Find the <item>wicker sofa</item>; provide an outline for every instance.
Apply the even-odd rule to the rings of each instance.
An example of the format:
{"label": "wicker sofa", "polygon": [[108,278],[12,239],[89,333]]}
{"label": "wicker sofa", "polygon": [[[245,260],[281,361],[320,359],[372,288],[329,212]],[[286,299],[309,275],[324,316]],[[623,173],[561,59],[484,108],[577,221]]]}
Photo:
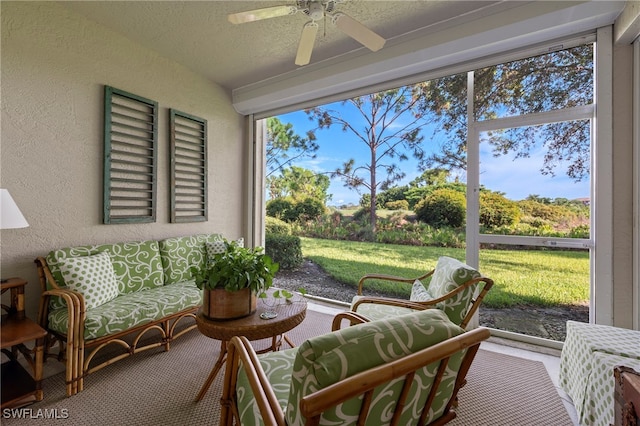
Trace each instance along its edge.
{"label": "wicker sofa", "polygon": [[[190,236],[171,238],[158,241],[153,240],[70,247],[51,251],[46,257],[37,257],[36,262],[42,290],[38,319],[41,326],[48,331],[45,358],[54,355],[66,363],[66,394],[70,396],[83,390],[84,377],[116,361],[145,350],[162,346],[167,352],[173,339],[195,328],[195,322],[187,318],[195,319],[195,313],[201,304],[201,294],[191,278],[190,267],[204,264],[208,255],[207,250],[214,251],[224,247],[221,236],[217,234],[201,234]],[[95,355],[102,350],[99,361]],[[52,350],[59,343],[59,351]]]}

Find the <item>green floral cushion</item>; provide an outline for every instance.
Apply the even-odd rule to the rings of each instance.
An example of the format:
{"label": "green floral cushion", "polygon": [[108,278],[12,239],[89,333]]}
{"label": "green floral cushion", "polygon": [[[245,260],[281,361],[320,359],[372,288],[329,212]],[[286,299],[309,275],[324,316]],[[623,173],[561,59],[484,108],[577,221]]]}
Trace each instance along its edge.
{"label": "green floral cushion", "polygon": [[162,265],[164,273],[164,283],[169,284],[185,281],[193,278],[190,269],[193,265],[200,268],[205,265],[207,258],[206,243],[213,243],[217,241],[221,241],[222,237],[218,234],[200,234],[191,236],[178,237],[166,239],[159,242],[159,248],[162,260]]}
{"label": "green floral cushion", "polygon": [[[455,289],[469,280],[482,276],[479,272],[467,265],[453,258],[442,256],[438,261],[434,272],[427,286],[417,279],[412,286],[410,300],[420,302],[438,298]],[[461,324],[469,308],[477,286],[470,286],[453,297],[435,305],[436,308],[445,312],[451,321],[457,325]],[[408,313],[414,311],[407,308],[378,304],[364,303],[357,306],[357,312],[365,316],[371,320],[375,320]],[[354,304],[361,296],[355,296],[352,301],[352,310]]]}
{"label": "green floral cushion", "polygon": [[[479,272],[467,265],[453,258],[442,256],[438,261],[433,275],[427,289],[434,298],[438,298],[455,289],[466,282],[481,276]],[[475,291],[477,286],[471,286],[453,297],[442,302],[436,305],[437,308],[443,310],[448,316],[453,323],[460,324],[464,318],[468,310]]]}
{"label": "green floral cushion", "polygon": [[[297,404],[302,397],[360,372],[428,347],[464,332],[461,328],[449,321],[445,314],[438,310],[424,310],[409,314],[358,325],[309,339],[299,347],[293,367],[289,400],[286,411],[286,418],[289,425],[298,425],[304,423]],[[418,371],[410,390],[406,405],[401,415],[400,424],[413,424],[417,422],[421,407],[425,404],[438,365],[434,363]],[[382,386],[374,392],[373,401],[367,424],[384,424],[390,421],[388,407],[396,401],[401,385],[398,381],[392,381]],[[462,357],[461,353],[451,359],[430,413],[427,419],[427,423],[441,415],[451,394]],[[321,424],[353,424],[361,408],[361,398],[354,398],[322,414]]]}
{"label": "green floral cushion", "polygon": [[[298,348],[259,355],[259,360],[282,408],[286,413],[287,425],[304,425],[298,409],[299,400],[303,396],[357,373],[433,345],[448,338],[461,334],[463,330],[450,322],[442,311],[428,310],[386,320],[377,321],[347,328],[307,340]],[[438,366],[433,364],[421,370],[410,391],[409,402],[403,413],[400,424],[415,424],[419,415],[419,407],[424,405]],[[241,367],[238,376],[236,394],[240,419],[240,424],[260,425],[264,424],[254,400],[246,374]],[[385,385],[377,391],[368,424],[377,426],[389,422],[387,409],[399,392],[400,386],[397,381]],[[427,422],[441,415],[451,394],[463,354],[452,357]],[[320,424],[353,424],[361,405],[359,400],[354,399],[325,414]]]}
{"label": "green floral cushion", "polygon": [[[157,241],[140,241],[138,242],[128,242],[113,244],[79,246],[60,249],[52,251],[46,256],[47,263],[58,285],[62,287],[66,286],[60,270],[60,265],[63,259],[74,257],[88,256],[104,252],[109,252],[118,287],[119,294],[129,293],[149,288],[159,287],[163,285],[162,263]],[[59,301],[53,298],[50,309],[58,309],[65,305]]]}
{"label": "green floral cushion", "polygon": [[[358,313],[366,317],[371,321],[408,314],[416,311],[410,308],[374,303],[362,303],[356,307]],[[351,311],[357,301],[366,296],[359,296],[357,295],[353,297],[351,304]]]}
{"label": "green floral cushion", "polygon": [[410,297],[409,301],[419,301],[417,302],[427,301],[433,299],[433,297],[427,290],[423,283],[419,280],[415,280],[412,286]]}
{"label": "green floral cushion", "polygon": [[[297,353],[297,348],[280,351],[267,353],[259,356],[259,362],[268,379],[272,386],[283,412],[286,408],[288,402],[291,379],[291,374],[295,357]],[[236,393],[239,416],[241,421],[239,423],[243,425],[252,425],[265,424],[262,420],[260,412],[253,396],[249,382],[246,373],[243,368],[239,369],[236,387]]]}
{"label": "green floral cushion", "polygon": [[80,293],[84,296],[85,302],[85,308],[90,309],[99,306],[115,298],[118,294],[118,286],[111,261],[108,252],[102,252],[95,255],[80,257],[73,257],[62,259],[60,266],[60,270],[67,287]]}
{"label": "green floral cushion", "polygon": [[[122,295],[106,303],[92,309],[87,310],[85,323],[84,338],[88,340],[126,330],[132,327],[150,322],[181,311],[201,305],[201,297],[202,293],[195,285],[193,281],[184,282]],[[66,308],[60,308],[49,312],[49,328],[62,334],[66,334],[68,327],[68,317]]]}

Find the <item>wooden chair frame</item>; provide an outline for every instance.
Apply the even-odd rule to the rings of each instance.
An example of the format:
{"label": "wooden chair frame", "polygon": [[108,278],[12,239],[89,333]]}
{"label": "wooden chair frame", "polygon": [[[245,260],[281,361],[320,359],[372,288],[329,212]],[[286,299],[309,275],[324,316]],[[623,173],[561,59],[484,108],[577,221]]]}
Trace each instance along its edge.
{"label": "wooden chair frame", "polygon": [[[408,391],[416,371],[420,368],[435,362],[440,363],[431,391],[421,415],[420,425],[424,425],[439,384],[445,372],[449,360],[452,355],[464,349],[468,349],[464,357],[457,376],[452,395],[442,415],[429,425],[443,425],[457,416],[453,409],[457,401],[457,393],[464,384],[466,375],[482,341],[491,337],[487,328],[478,328],[396,360],[362,372],[304,397],[300,402],[301,413],[306,419],[306,425],[318,425],[322,413],[334,406],[360,395],[364,395],[364,404],[357,424],[364,424],[368,413],[367,407],[370,403],[375,388],[392,380],[404,377],[403,389],[398,398],[391,424],[397,426]],[[235,336],[229,343],[227,363],[222,391],[220,425],[228,426],[240,424],[236,396],[236,389],[238,370],[241,364],[248,377],[252,392],[265,425],[286,426],[285,415],[261,366],[257,355],[247,338]],[[356,313],[346,312],[336,315],[331,327],[335,330],[344,319],[353,324],[368,322]]]}
{"label": "wooden chair frame", "polygon": [[[479,292],[475,290],[476,295],[471,301],[470,307],[459,327],[466,329],[471,319],[481,304],[483,299],[494,283],[489,277],[480,277],[469,280],[455,289],[440,297],[426,301],[413,301],[384,297],[363,297],[359,299],[353,304],[352,309],[355,312],[358,306],[364,303],[382,304],[384,305],[395,306],[418,310],[430,309],[435,308],[437,304],[453,297],[459,293],[470,287],[482,285],[482,289]],[[357,295],[362,296],[365,282],[373,279],[396,282],[411,285],[417,280],[421,281],[432,276],[436,269],[434,269],[421,276],[414,278],[410,278],[381,274],[368,274],[362,277],[358,283],[358,290]]]}
{"label": "wooden chair frame", "polygon": [[[134,354],[150,349],[163,346],[165,351],[169,351],[172,340],[197,327],[195,322],[176,333],[176,326],[183,318],[191,318],[195,321],[195,315],[199,307],[190,308],[154,321],[117,333],[90,340],[84,339],[84,327],[86,315],[86,307],[83,295],[78,292],[58,286],[44,258],[39,256],[35,261],[37,268],[42,291],[39,305],[38,324],[48,332],[44,347],[44,361],[49,357],[57,357],[59,361],[64,361],[66,365],[65,379],[67,397],[84,390],[84,379],[87,375]],[[58,333],[48,328],[49,305],[52,297],[59,297],[66,304],[69,321],[67,333]],[[97,353],[107,347],[111,348],[114,344],[125,349],[96,365],[90,365]],[[160,339],[154,339],[149,343],[140,346],[141,338],[152,329],[160,333]],[[50,352],[57,343],[59,346],[57,354]]]}

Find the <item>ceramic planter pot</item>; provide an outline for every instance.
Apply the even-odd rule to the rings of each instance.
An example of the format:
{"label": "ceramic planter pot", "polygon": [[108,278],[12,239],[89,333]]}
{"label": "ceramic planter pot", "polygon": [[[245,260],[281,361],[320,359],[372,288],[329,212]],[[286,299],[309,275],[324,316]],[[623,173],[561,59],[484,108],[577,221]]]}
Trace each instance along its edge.
{"label": "ceramic planter pot", "polygon": [[228,291],[224,289],[203,289],[203,303],[202,307],[203,315],[208,318],[214,320],[227,320],[241,318],[253,314],[257,308],[257,295],[248,288],[237,291]]}

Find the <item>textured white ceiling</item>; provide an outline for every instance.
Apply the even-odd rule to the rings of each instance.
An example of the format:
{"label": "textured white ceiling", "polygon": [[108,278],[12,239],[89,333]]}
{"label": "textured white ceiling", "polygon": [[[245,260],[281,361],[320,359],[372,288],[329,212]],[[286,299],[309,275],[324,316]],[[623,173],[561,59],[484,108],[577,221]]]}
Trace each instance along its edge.
{"label": "textured white ceiling", "polygon": [[[256,22],[234,25],[227,21],[227,14],[283,4],[294,5],[295,0],[267,1],[83,1],[59,2],[65,7],[105,26],[181,64],[230,90],[298,69],[294,62],[299,36],[308,17],[300,13]],[[385,47],[400,43],[420,33],[473,20],[476,16],[485,15],[496,9],[505,7],[505,3],[500,1],[403,0],[393,1],[365,0],[349,0],[338,5],[337,9],[353,17],[388,40]],[[319,31],[310,65],[337,57],[345,58],[369,51],[344,34],[328,21]]]}

